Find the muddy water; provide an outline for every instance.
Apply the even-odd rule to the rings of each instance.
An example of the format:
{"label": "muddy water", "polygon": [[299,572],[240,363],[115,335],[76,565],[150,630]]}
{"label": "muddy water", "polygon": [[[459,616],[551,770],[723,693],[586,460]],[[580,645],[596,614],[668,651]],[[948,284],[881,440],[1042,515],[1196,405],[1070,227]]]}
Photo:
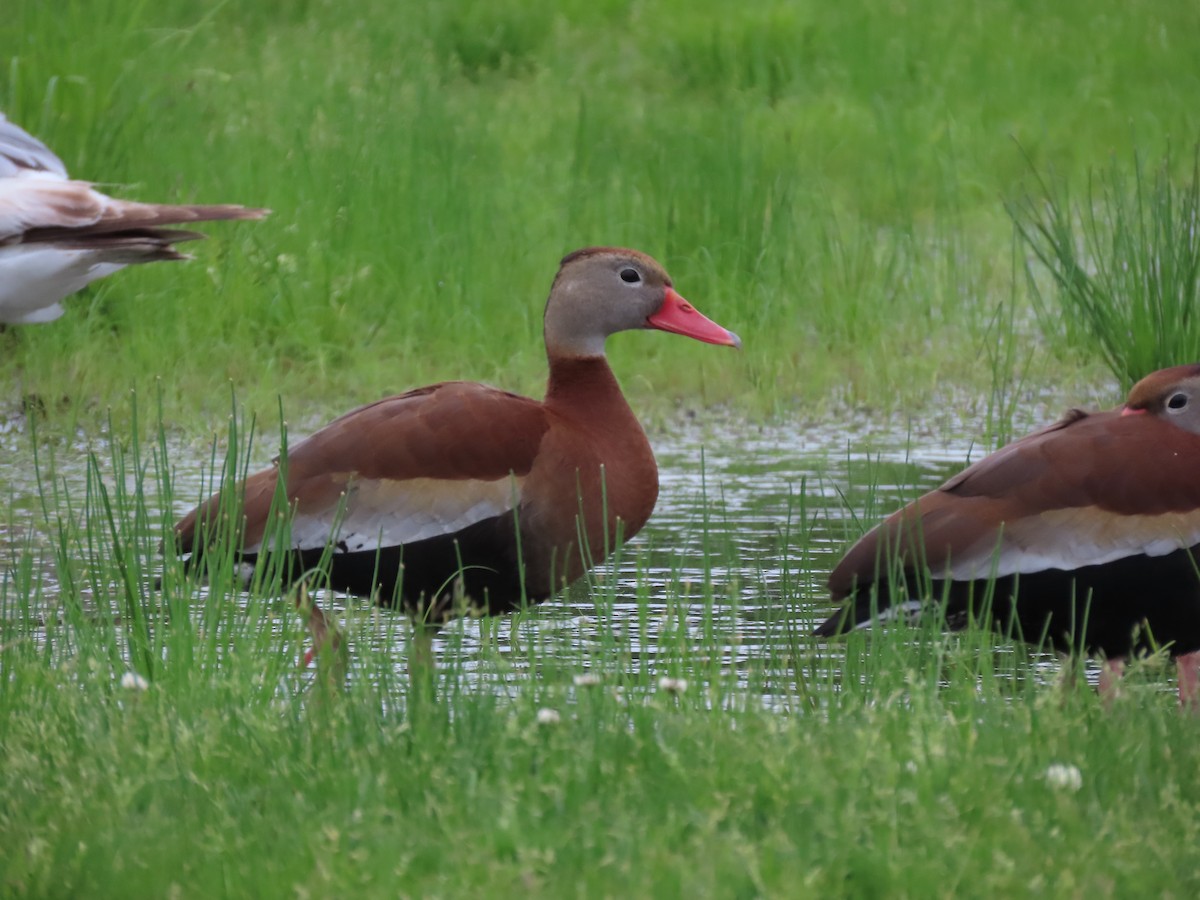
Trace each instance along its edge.
{"label": "muddy water", "polygon": [[[598,569],[590,589],[577,589],[522,616],[456,623],[435,640],[434,653],[467,676],[500,687],[512,687],[554,662],[576,670],[611,667],[611,657],[652,680],[662,675],[692,675],[688,646],[716,647],[721,659],[704,663],[734,674],[767,657],[787,657],[787,648],[830,611],[823,580],[847,544],[886,513],[936,485],[987,450],[960,422],[914,423],[865,415],[848,417],[839,424],[790,423],[767,425],[728,423],[680,424],[653,436],[661,472],[661,494],[652,522],[623,550],[617,563]],[[47,520],[40,501],[31,442],[20,422],[10,422],[0,433],[0,576],[13,596],[11,561],[23,548],[34,557],[44,599],[50,604],[58,585]],[[40,452],[44,485],[51,470],[60,508],[67,497],[78,510],[87,491],[88,449],[100,458],[100,477],[112,489],[115,481],[106,442],[81,435]],[[168,448],[180,514],[203,492],[199,474],[212,459],[211,447],[176,445]],[[365,634],[395,653],[398,669],[404,667],[406,627],[401,616],[385,611]],[[330,605],[340,617],[349,611],[363,620],[364,601],[333,597]],[[274,443],[260,441],[251,470],[269,460]],[[154,504],[153,479],[144,484]],[[1018,433],[1037,422],[1018,423]]]}

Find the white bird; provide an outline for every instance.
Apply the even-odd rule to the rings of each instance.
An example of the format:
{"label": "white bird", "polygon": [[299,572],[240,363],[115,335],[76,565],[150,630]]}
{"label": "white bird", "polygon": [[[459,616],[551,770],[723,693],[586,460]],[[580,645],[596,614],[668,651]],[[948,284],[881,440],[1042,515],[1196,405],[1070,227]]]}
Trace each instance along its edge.
{"label": "white bird", "polygon": [[205,237],[202,233],[163,226],[214,220],[262,218],[269,211],[235,205],[160,205],[114,199],[94,189],[90,183],[70,179],[62,161],[45,145],[0,114],[0,324],[32,324],[52,321],[63,314],[62,298],[130,264],[191,258],[175,249],[173,244]]}

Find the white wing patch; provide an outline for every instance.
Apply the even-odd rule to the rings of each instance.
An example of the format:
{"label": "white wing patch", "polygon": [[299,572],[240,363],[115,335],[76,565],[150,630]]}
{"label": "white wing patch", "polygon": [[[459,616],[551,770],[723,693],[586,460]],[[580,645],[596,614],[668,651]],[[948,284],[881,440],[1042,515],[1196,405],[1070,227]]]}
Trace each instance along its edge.
{"label": "white wing patch", "polygon": [[100,220],[112,200],[94,190],[85,182],[59,180],[42,173],[22,178],[0,178],[0,241],[17,239],[28,229],[48,227],[63,227],[72,228],[90,225]]}
{"label": "white wing patch", "polygon": [[64,309],[57,303],[60,299],[83,288],[92,281],[117,271],[123,265],[105,262],[101,251],[81,249],[71,250],[48,244],[0,246],[0,322],[17,324],[49,321],[61,315]]}
{"label": "white wing patch", "polygon": [[1068,571],[1087,566],[1104,564],[1134,555],[1163,556],[1183,548],[1200,544],[1200,517],[1195,512],[1154,515],[1122,515],[1089,507],[1047,511],[1036,517],[1007,524],[986,546],[981,540],[951,561],[948,567],[951,580],[963,581],[1032,573],[1053,569]]}
{"label": "white wing patch", "polygon": [[874,618],[870,618],[858,623],[853,627],[857,630],[865,630],[877,625],[900,619],[911,625],[916,623],[919,613],[923,612],[924,604],[919,600],[911,600],[895,603],[880,611]]}
{"label": "white wing patch", "polygon": [[[299,509],[292,522],[291,547],[302,550],[319,550],[332,540],[335,553],[372,551],[456,533],[480,521],[512,512],[518,502],[523,478],[507,476],[496,480],[453,480],[429,478],[400,480],[353,479],[341,505],[310,512]],[[254,554],[261,549],[261,541],[245,549]]]}

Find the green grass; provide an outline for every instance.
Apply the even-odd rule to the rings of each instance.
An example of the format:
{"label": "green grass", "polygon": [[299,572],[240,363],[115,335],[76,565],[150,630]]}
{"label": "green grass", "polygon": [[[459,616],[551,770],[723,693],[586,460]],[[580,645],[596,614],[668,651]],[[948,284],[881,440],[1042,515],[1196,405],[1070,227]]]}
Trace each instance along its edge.
{"label": "green grass", "polygon": [[[308,641],[294,608],[269,581],[247,595],[235,592],[229,556],[210,556],[210,585],[202,591],[169,559],[160,572],[157,542],[173,520],[177,460],[159,421],[157,442],[99,441],[83,475],[68,473],[72,452],[40,460],[35,529],[11,506],[5,532],[14,554],[0,587],[0,891],[7,896],[696,896],[991,896],[1025,894],[1193,894],[1200,885],[1200,753],[1157,659],[1135,665],[1122,697],[1107,709],[1063,668],[979,631],[946,637],[927,627],[857,635],[830,647],[807,639],[834,535],[854,529],[804,485],[779,521],[782,593],[746,571],[747,540],[764,538],[731,517],[707,485],[698,517],[677,550],[645,546],[624,550],[633,588],[600,571],[564,605],[449,627],[439,640],[436,670],[415,663],[403,618],[356,601],[341,611],[345,652],[306,673],[295,665]],[[854,462],[846,489],[853,507],[873,517],[884,490],[905,494],[910,465]],[[226,453],[211,459],[212,483],[245,470],[250,429],[233,419]],[[1055,783],[1054,765],[1078,769],[1079,789]],[[688,681],[681,692],[660,681],[664,676]]]}
{"label": "green grass", "polygon": [[1077,349],[1098,355],[1126,390],[1151,371],[1200,359],[1200,229],[1200,145],[1193,153],[1190,177],[1177,186],[1169,155],[1151,173],[1139,157],[1128,167],[1114,163],[1089,177],[1083,201],[1072,201],[1068,184],[1055,182],[1052,177],[1039,178],[1039,192],[1011,209],[1021,235],[1053,284],[1044,291],[1032,266],[1027,274],[1039,315],[1050,332],[1062,332]]}
{"label": "green grass", "polygon": [[[269,205],[269,221],[212,227],[195,263],[122,272],[77,297],[57,324],[0,332],[0,416],[36,409],[39,484],[0,485],[0,779],[0,893],[9,896],[833,896],[1194,895],[1200,887],[1200,751],[1157,659],[1140,664],[1111,710],[1042,658],[978,632],[951,637],[900,628],[826,648],[804,637],[826,599],[822,583],[839,547],[892,508],[881,485],[905,485],[907,465],[847,462],[849,514],[824,508],[827,485],[800,484],[770,529],[723,510],[715,482],[685,544],[628,548],[623,586],[603,567],[581,595],[506,619],[454,624],[438,641],[438,670],[413,678],[405,621],[359,603],[340,611],[347,655],[312,673],[295,666],[308,642],[300,616],[267,580],[247,595],[233,591],[230,557],[213,556],[205,592],[157,555],[178,504],[200,499],[175,484],[207,457],[210,487],[246,471],[249,422],[293,421],[297,432],[357,403],[435,379],[477,378],[532,394],[542,389],[541,307],[559,256],[586,243],[637,245],[664,261],[683,294],[746,340],[740,356],[658,336],[622,335],[611,342],[613,362],[637,408],[656,414],[715,405],[818,422],[825,407],[923,411],[914,444],[969,409],[989,444],[1006,439],[1030,386],[1095,387],[1104,365],[1079,353],[1072,333],[1040,334],[1022,275],[1025,259],[1004,206],[1051,169],[1074,185],[1114,160],[1155,159],[1196,139],[1200,10],[1187,3],[1147,2],[824,4],[682,2],[258,3],[16,0],[0,18],[0,108],[58,150],[73,172],[125,197]],[[149,423],[126,402],[130,389],[162,402]],[[1054,764],[1077,767],[1080,790],[1053,786]],[[71,473],[81,439],[97,451],[83,476]],[[235,453],[200,449],[214,429]],[[231,383],[248,413],[229,422]],[[663,675],[689,681],[678,695],[659,685]],[[130,671],[148,680],[147,691],[121,686]]]}
{"label": "green grass", "polygon": [[[1006,704],[986,685],[977,697],[958,672],[953,689],[930,690],[931,667],[911,666],[889,677],[891,693],[869,702],[857,691],[822,714],[763,712],[751,699],[735,709],[709,710],[709,684],[694,685],[680,698],[648,690],[619,701],[609,686],[577,690],[553,675],[511,702],[465,689],[451,704],[389,708],[397,699],[362,681],[324,705],[269,694],[258,666],[236,665],[185,686],[156,684],[144,693],[118,688],[111,668],[84,656],[56,668],[30,663],[8,669],[22,689],[0,706],[4,750],[2,883],[8,896],[395,896],[399,895],[582,896],[806,896],[1189,895],[1197,889],[1199,786],[1193,722],[1156,697],[1103,712],[1090,696],[1026,695]],[[1046,774],[1053,764],[1077,766],[1083,783],[1078,792],[1053,787]],[[539,709],[559,710],[559,723],[538,724]]]}
{"label": "green grass", "polygon": [[[71,421],[96,422],[133,386],[146,394],[161,377],[169,418],[183,430],[200,433],[222,410],[230,381],[253,411],[331,414],[401,388],[449,377],[478,378],[533,394],[542,389],[541,307],[559,256],[578,245],[613,242],[646,249],[667,264],[684,296],[746,338],[746,353],[722,354],[659,336],[622,335],[611,343],[617,369],[641,409],[731,404],[757,415],[834,401],[878,407],[916,406],[946,384],[980,395],[992,386],[978,362],[998,306],[1011,293],[1010,226],[1003,203],[1031,179],[1015,137],[1036,164],[1076,177],[1112,158],[1155,157],[1196,135],[1200,12],[1188,4],[1073,0],[1049,10],[1016,2],[875,4],[571,3],[210,3],[101,0],[52,5],[18,0],[0,24],[0,101],[8,114],[50,143],[75,172],[131,197],[262,204],[276,211],[268,222],[213,226],[196,263],[121,273],[73,301],[71,314],[53,326],[0,333],[0,373],[9,409],[30,394]],[[1031,371],[1057,383],[1088,382],[1098,371],[1049,347]]]}

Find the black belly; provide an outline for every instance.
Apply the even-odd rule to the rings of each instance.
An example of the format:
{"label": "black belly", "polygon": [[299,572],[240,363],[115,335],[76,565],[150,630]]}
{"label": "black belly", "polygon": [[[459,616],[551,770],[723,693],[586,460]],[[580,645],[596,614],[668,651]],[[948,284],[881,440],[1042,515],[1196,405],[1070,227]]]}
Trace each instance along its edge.
{"label": "black belly", "polygon": [[[1001,632],[1034,644],[1047,644],[1064,651],[1119,657],[1165,647],[1173,656],[1200,650],[1200,581],[1193,555],[1200,550],[1200,545],[1159,557],[1136,555],[1109,563],[1067,571],[1054,569],[999,578],[994,581],[932,581],[927,592],[892,591],[884,581],[878,586],[878,608],[912,596],[931,596],[937,600],[946,599],[945,616],[951,626],[961,624],[969,615],[992,622]],[[840,622],[837,615],[817,631],[829,635],[869,619],[871,602],[869,589],[855,598],[853,613]]]}
{"label": "black belly", "polygon": [[[442,622],[470,611],[497,615],[546,599],[548,579],[531,578],[523,585],[512,518],[510,514],[479,521],[452,535],[440,536],[376,550],[343,551],[338,548],[289,551],[284,554],[272,554],[260,564],[281,566],[282,580],[290,585],[310,573],[312,585],[327,585],[334,590],[372,598],[384,606],[398,606],[426,622]],[[246,562],[259,563],[257,555],[245,555]]]}

